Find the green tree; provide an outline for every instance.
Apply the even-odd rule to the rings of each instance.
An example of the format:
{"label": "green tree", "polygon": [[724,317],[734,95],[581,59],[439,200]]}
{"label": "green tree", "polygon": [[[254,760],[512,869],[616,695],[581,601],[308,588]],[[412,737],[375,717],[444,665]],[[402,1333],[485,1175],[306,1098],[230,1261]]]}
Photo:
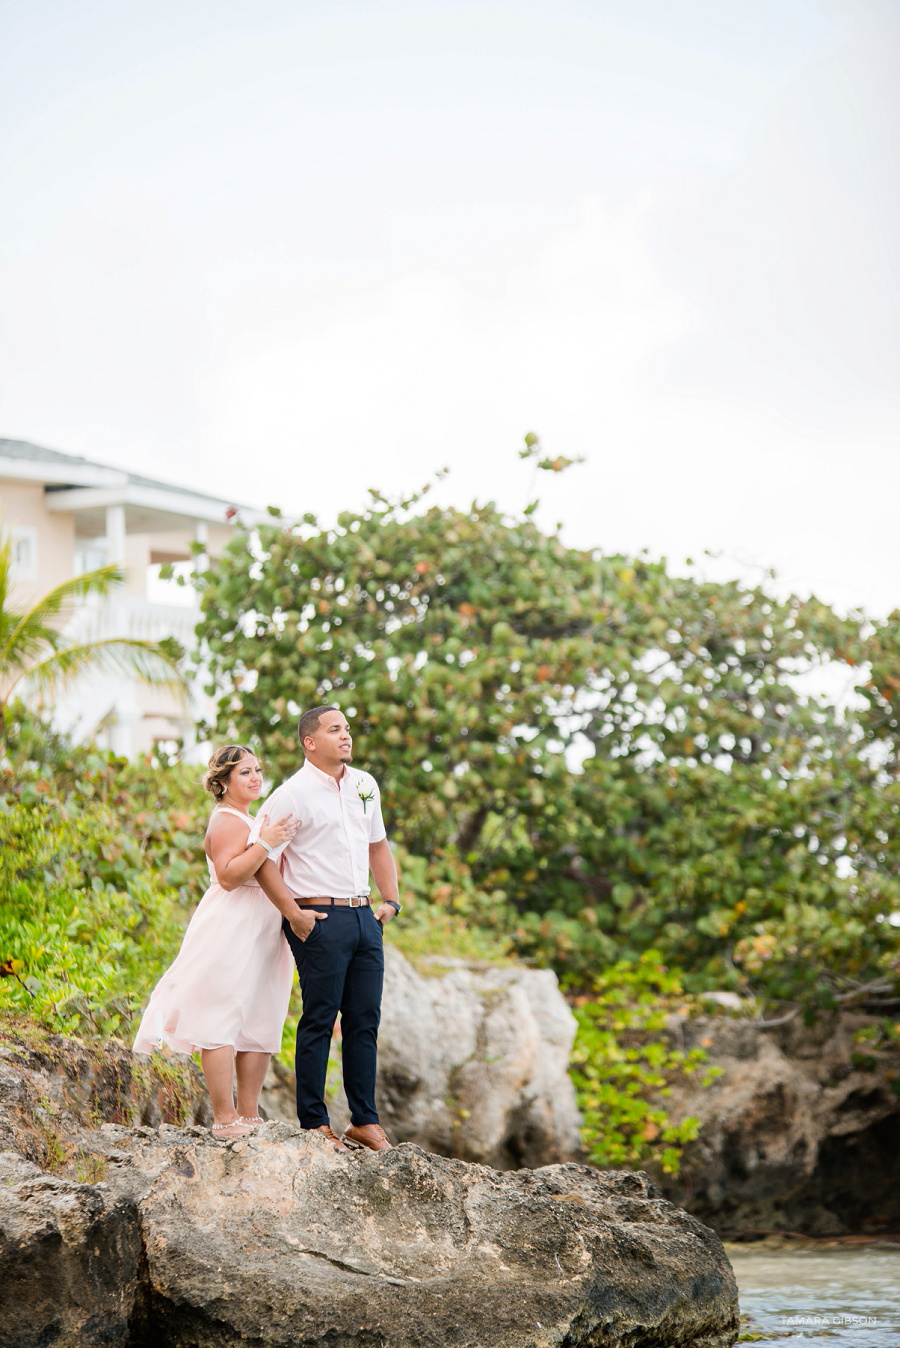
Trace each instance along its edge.
{"label": "green tree", "polygon": [[105,597],[124,580],[123,568],[110,564],[63,582],[23,608],[15,605],[11,537],[0,531],[0,732],[7,740],[10,700],[24,692],[45,697],[87,671],[102,669],[122,670],[150,683],[185,688],[176,653],[161,644],[126,638],[107,638],[87,643],[72,643],[66,638],[62,624],[75,604],[91,596]]}
{"label": "green tree", "polygon": [[770,998],[818,1002],[873,995],[896,975],[898,936],[886,916],[900,907],[896,820],[900,797],[859,714],[843,715],[808,688],[810,672],[843,659],[868,677],[867,629],[859,615],[842,618],[816,599],[775,599],[763,589],[672,576],[663,561],[568,548],[530,518],[506,519],[492,504],[428,509],[423,493],[395,503],[373,491],[368,508],[322,529],[312,515],[293,528],[274,521],[251,537],[239,531],[202,580],[202,644],[210,691],[219,694],[217,733],[259,745],[274,776],[296,768],[296,714],[319,701],[336,701],[353,721],[367,765],[379,776],[394,836],[428,863],[427,886],[435,901],[462,905],[475,921],[510,936],[516,949],[589,986],[597,968],[657,946],[685,972],[687,987],[735,983]]}
{"label": "green tree", "polygon": [[859,690],[868,705],[860,718],[864,734],[877,750],[878,761],[883,765],[885,774],[896,780],[900,779],[900,610],[896,610],[884,621],[874,625],[864,641],[851,645],[842,655],[852,665],[863,665]]}

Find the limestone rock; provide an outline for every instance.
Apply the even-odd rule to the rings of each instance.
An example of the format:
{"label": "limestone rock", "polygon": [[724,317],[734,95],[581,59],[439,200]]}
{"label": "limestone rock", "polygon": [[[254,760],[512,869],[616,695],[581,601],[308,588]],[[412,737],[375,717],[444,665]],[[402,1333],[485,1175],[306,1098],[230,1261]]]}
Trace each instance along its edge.
{"label": "limestone rock", "polygon": [[172,1056],[167,1062],[135,1058],[125,1045],[114,1041],[88,1043],[49,1032],[28,1022],[0,1024],[0,1150],[14,1150],[43,1169],[60,1170],[75,1152],[81,1129],[94,1127],[101,1121],[155,1125],[165,1122],[182,1123],[186,1118],[205,1125],[213,1121],[202,1075],[190,1059]]}
{"label": "limestone rock", "polygon": [[868,1058],[857,1051],[853,1033],[874,1023],[873,1017],[847,1012],[821,1018],[808,1028],[797,1019],[786,1026],[766,1030],[745,1021],[714,1018],[684,1022],[680,1031],[685,1048],[703,1045],[723,1074],[708,1088],[677,1086],[665,1106],[677,1121],[692,1114],[702,1122],[700,1137],[686,1148],[679,1178],[658,1177],[666,1194],[724,1234],[789,1231],[816,1235],[900,1230],[900,1103],[895,1086],[900,1077],[900,1051],[881,1051]]}
{"label": "limestone rock", "polygon": [[[35,1253],[43,1239],[56,1256],[50,1295],[36,1301],[22,1345],[153,1344],[155,1348],[200,1348],[244,1342],[280,1348],[380,1348],[445,1348],[582,1348],[622,1344],[636,1348],[729,1348],[738,1331],[737,1294],[728,1259],[714,1234],[661,1198],[645,1175],[604,1173],[571,1163],[511,1174],[431,1155],[410,1144],[379,1153],[339,1156],[319,1135],[271,1123],[252,1136],[223,1146],[199,1130],[106,1127],[89,1142],[108,1167],[106,1179],[98,1185],[52,1184],[42,1192],[34,1167],[12,1168],[3,1187],[0,1288],[26,1289],[43,1266]],[[62,1324],[57,1298],[77,1289],[77,1306]],[[2,1325],[16,1307],[0,1307]]]}
{"label": "limestone rock", "polygon": [[140,1293],[141,1238],[135,1205],[129,1197],[115,1198],[105,1186],[83,1184],[49,1175],[14,1153],[0,1153],[0,1344],[25,1348],[40,1348],[46,1345],[126,1344]]}
{"label": "limestone rock", "polygon": [[[477,966],[455,959],[431,959],[419,973],[396,949],[387,948],[376,1098],[382,1122],[392,1139],[414,1142],[428,1150],[505,1169],[581,1158],[576,1094],[567,1070],[577,1025],[551,971],[515,967]],[[271,1077],[264,1101],[269,1115],[295,1122],[292,1075],[281,1072]],[[340,1093],[334,1100],[334,1120],[341,1125],[346,1118],[346,1103]]]}

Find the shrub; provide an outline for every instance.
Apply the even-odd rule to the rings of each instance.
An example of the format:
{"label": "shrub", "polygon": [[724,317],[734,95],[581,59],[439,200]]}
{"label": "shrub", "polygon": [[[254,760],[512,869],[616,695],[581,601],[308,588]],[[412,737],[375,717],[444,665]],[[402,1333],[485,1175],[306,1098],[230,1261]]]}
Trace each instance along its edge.
{"label": "shrub", "polygon": [[[672,1013],[689,1011],[680,977],[665,967],[658,951],[649,949],[635,964],[621,960],[596,978],[592,994],[577,997],[575,1011],[578,1027],[572,1072],[583,1117],[583,1139],[591,1161],[599,1166],[639,1166],[654,1162],[667,1174],[677,1174],[683,1146],[697,1135],[700,1121],[690,1117],[677,1124],[671,1121],[659,1100],[666,1098],[676,1080],[691,1076],[703,1068],[707,1058],[704,1049],[681,1050],[668,1043],[667,1024]],[[703,1085],[720,1073],[718,1068],[705,1068]]]}
{"label": "shrub", "polygon": [[114,810],[95,801],[75,815],[47,803],[9,805],[0,816],[0,969],[0,1006],[27,1012],[64,1033],[125,1033],[131,1018],[179,946],[182,924],[174,890],[166,885],[142,851],[140,840],[126,833]]}

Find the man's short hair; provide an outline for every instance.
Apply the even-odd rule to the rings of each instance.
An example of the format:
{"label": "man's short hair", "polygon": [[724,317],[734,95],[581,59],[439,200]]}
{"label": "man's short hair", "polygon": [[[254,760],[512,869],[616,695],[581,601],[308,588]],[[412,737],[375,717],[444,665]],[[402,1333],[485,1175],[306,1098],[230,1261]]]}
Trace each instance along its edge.
{"label": "man's short hair", "polygon": [[335,705],[323,705],[306,711],[301,716],[298,723],[298,735],[301,749],[305,757],[304,742],[307,736],[314,736],[321,718],[326,712],[340,710]]}

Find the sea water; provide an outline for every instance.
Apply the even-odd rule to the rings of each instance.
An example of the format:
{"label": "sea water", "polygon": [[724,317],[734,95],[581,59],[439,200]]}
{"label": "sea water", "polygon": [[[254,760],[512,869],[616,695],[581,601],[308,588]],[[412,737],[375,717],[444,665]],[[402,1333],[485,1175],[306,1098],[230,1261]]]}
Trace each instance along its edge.
{"label": "sea water", "polygon": [[759,1348],[889,1348],[900,1348],[900,1245],[885,1243],[850,1246],[839,1244],[796,1247],[795,1245],[730,1245],[726,1247],[736,1276],[740,1297],[742,1343],[754,1343]]}

